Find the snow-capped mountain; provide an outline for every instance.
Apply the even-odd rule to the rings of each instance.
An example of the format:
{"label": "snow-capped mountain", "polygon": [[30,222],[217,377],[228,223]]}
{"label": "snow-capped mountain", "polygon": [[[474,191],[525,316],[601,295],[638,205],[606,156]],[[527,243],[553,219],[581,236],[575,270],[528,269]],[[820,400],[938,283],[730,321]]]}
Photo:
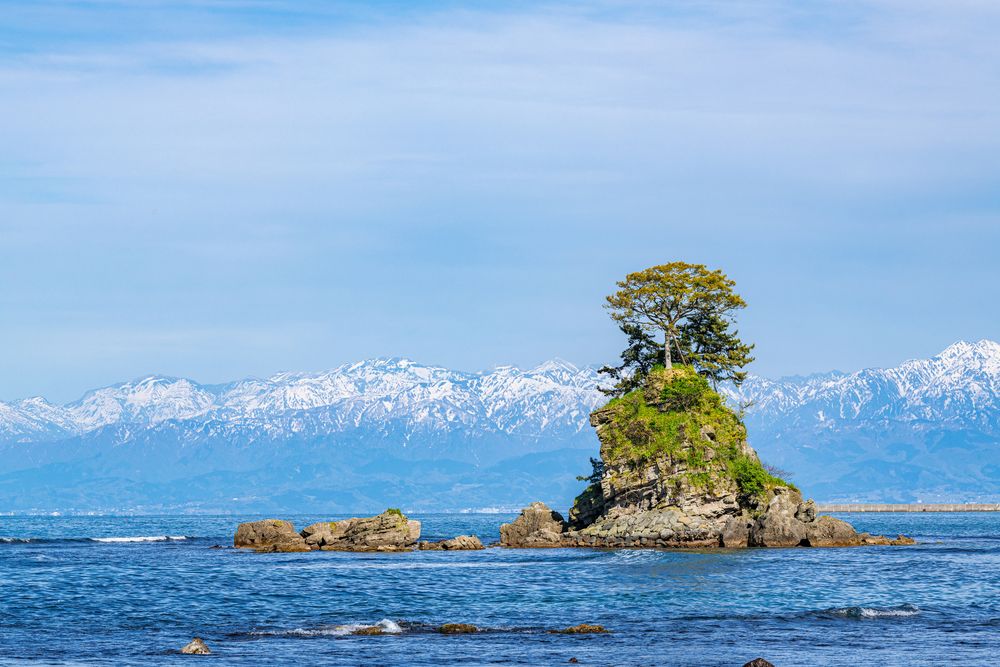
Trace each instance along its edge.
{"label": "snow-capped mountain", "polygon": [[129,426],[131,434],[143,429],[153,429],[165,422],[227,423],[236,427],[284,422],[294,415],[298,429],[310,426],[334,432],[362,428],[378,428],[390,423],[404,423],[408,429],[436,430],[459,426],[484,432],[523,433],[537,438],[552,433],[580,433],[585,427],[588,413],[601,401],[596,372],[590,368],[580,369],[564,361],[550,361],[526,372],[512,366],[501,366],[490,372],[468,373],[419,364],[405,359],[376,359],[343,366],[321,373],[281,373],[266,379],[249,379],[221,385],[201,385],[189,379],[151,376],[87,392],[79,401],[58,407],[38,398],[0,404],[0,439],[30,441],[84,435],[109,426]]}
{"label": "snow-capped mountain", "polygon": [[[63,407],[35,398],[0,404],[0,510],[34,508],[260,509],[376,509],[385,504],[407,504],[416,510],[521,504],[539,498],[565,506],[580,489],[575,475],[589,472],[588,460],[599,446],[586,418],[603,400],[596,371],[556,360],[526,371],[508,365],[477,373],[461,372],[401,359],[374,359],[318,373],[290,373],[207,386],[188,379],[151,376],[95,390]],[[1000,344],[987,340],[976,343],[958,342],[931,359],[908,361],[897,367],[769,380],[752,375],[740,388],[724,390],[734,405],[744,405],[751,443],[766,460],[792,472],[801,488],[822,500],[1000,500]]]}
{"label": "snow-capped mountain", "polygon": [[1000,344],[989,339],[973,343],[959,341],[932,358],[904,362],[899,367],[770,380],[752,376],[737,390],[727,390],[733,404],[748,406],[746,420],[753,444],[765,459],[797,474],[795,479],[818,497],[829,500],[911,501],[1000,500]]}
{"label": "snow-capped mountain", "polygon": [[840,421],[860,421],[895,420],[907,422],[930,421],[946,424],[973,425],[996,428],[1000,422],[1000,344],[988,339],[976,343],[958,342],[931,359],[907,361],[895,368],[862,370],[851,374],[833,373],[803,378],[787,378],[774,381],[752,376],[737,390],[727,390],[729,397],[737,404],[753,403],[749,411],[758,420],[795,418],[829,426]]}

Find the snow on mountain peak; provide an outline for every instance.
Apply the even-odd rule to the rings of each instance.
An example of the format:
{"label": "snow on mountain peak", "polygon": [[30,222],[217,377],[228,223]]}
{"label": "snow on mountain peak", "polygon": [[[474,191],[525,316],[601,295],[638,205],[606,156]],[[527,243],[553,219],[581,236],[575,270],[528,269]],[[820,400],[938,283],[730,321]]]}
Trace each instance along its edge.
{"label": "snow on mountain peak", "polygon": [[984,339],[974,343],[959,341],[949,346],[935,357],[951,365],[973,365],[988,368],[994,372],[1000,372],[1000,343],[988,339]]}
{"label": "snow on mountain peak", "polygon": [[[601,379],[594,367],[581,368],[557,358],[525,370],[510,365],[473,373],[420,364],[406,358],[375,358],[319,372],[288,372],[208,387],[183,378],[152,375],[90,391],[79,400],[62,407],[37,397],[0,405],[0,436],[7,440],[65,437],[120,423],[142,430],[169,421],[195,420],[232,426],[249,423],[273,432],[307,425],[329,432],[368,425],[382,428],[391,423],[406,424],[406,429],[445,429],[457,423],[472,429],[543,434],[553,429],[586,430],[588,413],[607,398],[597,389]],[[959,341],[932,358],[905,362],[898,367],[768,380],[752,375],[739,389],[725,389],[734,404],[755,401],[749,412],[750,419],[796,414],[810,420],[821,414],[825,425],[840,419],[995,419],[1000,409],[1000,344],[986,339],[974,343]]]}

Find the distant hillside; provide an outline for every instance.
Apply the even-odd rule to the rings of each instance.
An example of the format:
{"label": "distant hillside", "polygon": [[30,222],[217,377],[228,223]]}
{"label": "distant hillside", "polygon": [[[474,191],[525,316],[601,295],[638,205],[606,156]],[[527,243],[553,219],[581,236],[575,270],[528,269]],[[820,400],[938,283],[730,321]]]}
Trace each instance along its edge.
{"label": "distant hillside", "polygon": [[[91,391],[75,402],[61,407],[38,398],[0,404],[0,510],[132,510],[153,511],[378,510],[389,504],[420,510],[515,508],[534,498],[565,507],[583,486],[574,476],[589,472],[588,457],[597,453],[598,442],[587,422],[589,412],[604,401],[596,371],[555,360],[528,371],[506,366],[482,373],[465,373],[399,359],[376,359],[317,373],[288,373],[218,385],[202,385],[187,379],[152,376]],[[751,443],[765,460],[788,470],[803,490],[821,500],[950,501],[1000,499],[1000,345],[991,341],[955,344],[934,358],[903,363],[900,367],[775,380],[752,377],[737,391],[725,391],[734,404],[753,401],[746,414]]]}

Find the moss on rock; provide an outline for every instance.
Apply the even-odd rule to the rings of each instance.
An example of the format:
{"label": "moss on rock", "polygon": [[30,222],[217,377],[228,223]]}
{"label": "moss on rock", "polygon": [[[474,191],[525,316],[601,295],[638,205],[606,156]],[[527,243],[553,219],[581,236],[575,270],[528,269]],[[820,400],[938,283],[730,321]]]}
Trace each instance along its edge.
{"label": "moss on rock", "polygon": [[[643,387],[613,400],[596,412],[601,443],[601,456],[611,475],[620,475],[622,470],[644,466],[657,459],[666,458],[681,474],[690,486],[709,489],[715,484],[727,479],[735,482],[744,495],[762,497],[768,489],[787,485],[784,481],[769,474],[746,444],[746,429],[738,415],[726,405],[721,396],[691,366],[676,366],[670,369],[656,368],[651,372]],[[587,501],[582,495],[578,502]]]}

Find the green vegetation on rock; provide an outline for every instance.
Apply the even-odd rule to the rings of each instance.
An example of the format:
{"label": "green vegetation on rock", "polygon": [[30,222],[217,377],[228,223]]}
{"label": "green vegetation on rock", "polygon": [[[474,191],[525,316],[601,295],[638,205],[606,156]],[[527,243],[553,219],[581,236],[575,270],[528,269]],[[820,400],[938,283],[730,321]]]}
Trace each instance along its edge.
{"label": "green vegetation on rock", "polygon": [[389,508],[383,513],[388,514],[392,514],[406,518],[402,511],[398,508]]}
{"label": "green vegetation on rock", "polygon": [[729,462],[729,470],[743,495],[761,497],[770,489],[779,486],[788,486],[795,489],[793,485],[769,473],[760,462],[753,458],[741,455]]}
{"label": "green vegetation on rock", "polygon": [[788,484],[767,472],[746,447],[746,429],[738,416],[711,387],[706,379],[689,366],[675,366],[669,370],[658,366],[649,373],[644,386],[612,400],[597,413],[601,415],[602,460],[611,468],[640,466],[665,455],[675,464],[683,466],[688,484],[708,488],[716,478],[727,477],[735,481],[744,495],[758,496],[776,486]]}

